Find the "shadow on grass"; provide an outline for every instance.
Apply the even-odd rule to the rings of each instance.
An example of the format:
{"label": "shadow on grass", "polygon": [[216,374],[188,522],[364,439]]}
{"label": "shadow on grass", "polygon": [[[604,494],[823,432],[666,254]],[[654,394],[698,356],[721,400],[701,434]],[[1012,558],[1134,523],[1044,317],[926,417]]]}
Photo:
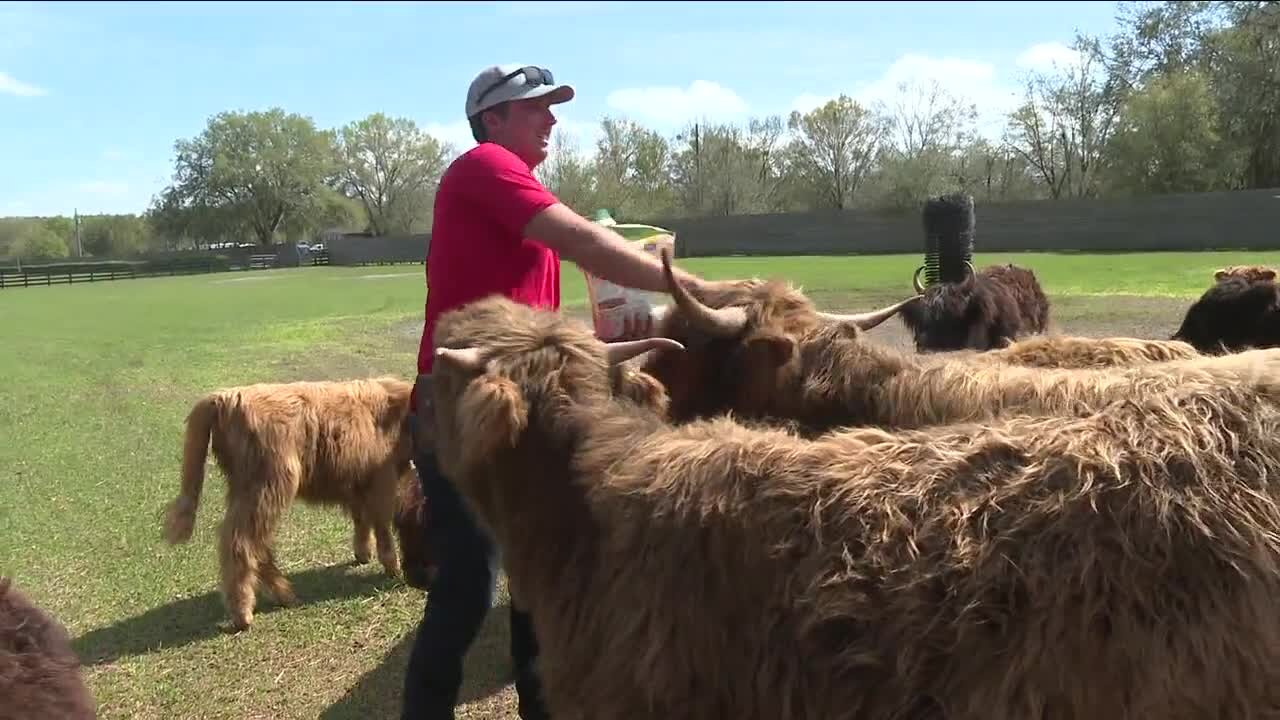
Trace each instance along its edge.
{"label": "shadow on grass", "polygon": [[[321,720],[338,720],[399,717],[407,664],[416,634],[416,622],[385,656],[380,664],[360,678],[348,692],[319,716]],[[463,683],[458,700],[459,704],[481,700],[499,692],[510,683],[511,671],[509,621],[509,603],[493,606],[464,660]]]}
{"label": "shadow on grass", "polygon": [[[73,641],[73,648],[85,666],[109,663],[122,658],[185,645],[207,639],[226,632],[227,617],[219,592],[215,590],[196,597],[181,600],[149,610],[141,614],[83,634]],[[302,607],[312,603],[350,599],[367,595],[374,591],[393,587],[398,581],[380,574],[361,574],[353,571],[354,564],[346,563],[287,574]],[[254,620],[284,610],[267,593],[259,591]]]}

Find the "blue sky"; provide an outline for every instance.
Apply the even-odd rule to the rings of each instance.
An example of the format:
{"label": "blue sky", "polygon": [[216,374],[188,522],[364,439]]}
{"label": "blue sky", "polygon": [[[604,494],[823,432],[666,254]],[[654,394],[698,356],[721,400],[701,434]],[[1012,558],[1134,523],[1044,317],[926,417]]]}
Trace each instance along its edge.
{"label": "blue sky", "polygon": [[407,117],[463,149],[471,144],[462,112],[468,82],[485,65],[507,62],[541,64],[576,87],[578,96],[557,115],[584,145],[594,142],[595,127],[605,114],[632,119],[669,134],[693,118],[733,121],[811,107],[842,92],[864,101],[890,100],[898,80],[939,78],[950,90],[979,103],[985,118],[996,118],[1017,101],[1024,72],[1071,59],[1066,47],[1076,29],[1100,35],[1114,31],[1117,2],[897,3],[635,3],[609,2],[384,3],[362,1],[298,3],[0,3],[0,215],[141,212],[171,177],[174,141],[199,135],[210,116],[220,111],[264,109],[273,105],[311,116],[320,126],[334,128],[376,111]]}

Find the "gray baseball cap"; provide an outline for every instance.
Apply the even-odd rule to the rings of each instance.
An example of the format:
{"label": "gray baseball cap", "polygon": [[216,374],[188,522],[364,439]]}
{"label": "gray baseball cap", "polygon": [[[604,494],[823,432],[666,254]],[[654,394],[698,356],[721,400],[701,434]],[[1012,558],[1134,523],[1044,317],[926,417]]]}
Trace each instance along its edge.
{"label": "gray baseball cap", "polygon": [[515,64],[492,65],[480,72],[470,85],[466,103],[466,116],[470,118],[484,110],[506,101],[534,98],[550,94],[553,105],[574,99],[575,91],[570,85],[556,85],[551,71],[541,67]]}

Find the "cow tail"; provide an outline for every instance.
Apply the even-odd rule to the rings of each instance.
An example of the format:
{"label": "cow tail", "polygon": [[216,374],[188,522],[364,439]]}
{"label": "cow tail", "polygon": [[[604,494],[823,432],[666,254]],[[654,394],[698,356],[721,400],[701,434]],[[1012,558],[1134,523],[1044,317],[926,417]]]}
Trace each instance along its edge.
{"label": "cow tail", "polygon": [[184,443],[180,493],[167,507],[164,529],[165,538],[171,545],[187,541],[192,534],[203,485],[206,459],[211,430],[217,418],[217,398],[213,395],[207,395],[195,403],[187,417]]}

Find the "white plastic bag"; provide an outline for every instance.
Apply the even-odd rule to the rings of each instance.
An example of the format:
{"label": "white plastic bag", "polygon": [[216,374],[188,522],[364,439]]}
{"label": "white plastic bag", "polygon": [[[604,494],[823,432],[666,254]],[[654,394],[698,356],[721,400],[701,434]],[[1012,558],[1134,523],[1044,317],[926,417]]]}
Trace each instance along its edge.
{"label": "white plastic bag", "polygon": [[[663,303],[658,294],[623,287],[584,272],[586,280],[594,327],[598,337],[607,340],[615,338],[622,334],[627,316],[643,317],[652,313],[654,307]],[[654,257],[659,259],[662,248],[668,248],[674,258],[675,232],[659,227],[635,223],[619,224],[604,209],[596,212],[594,221],[607,226]]]}

